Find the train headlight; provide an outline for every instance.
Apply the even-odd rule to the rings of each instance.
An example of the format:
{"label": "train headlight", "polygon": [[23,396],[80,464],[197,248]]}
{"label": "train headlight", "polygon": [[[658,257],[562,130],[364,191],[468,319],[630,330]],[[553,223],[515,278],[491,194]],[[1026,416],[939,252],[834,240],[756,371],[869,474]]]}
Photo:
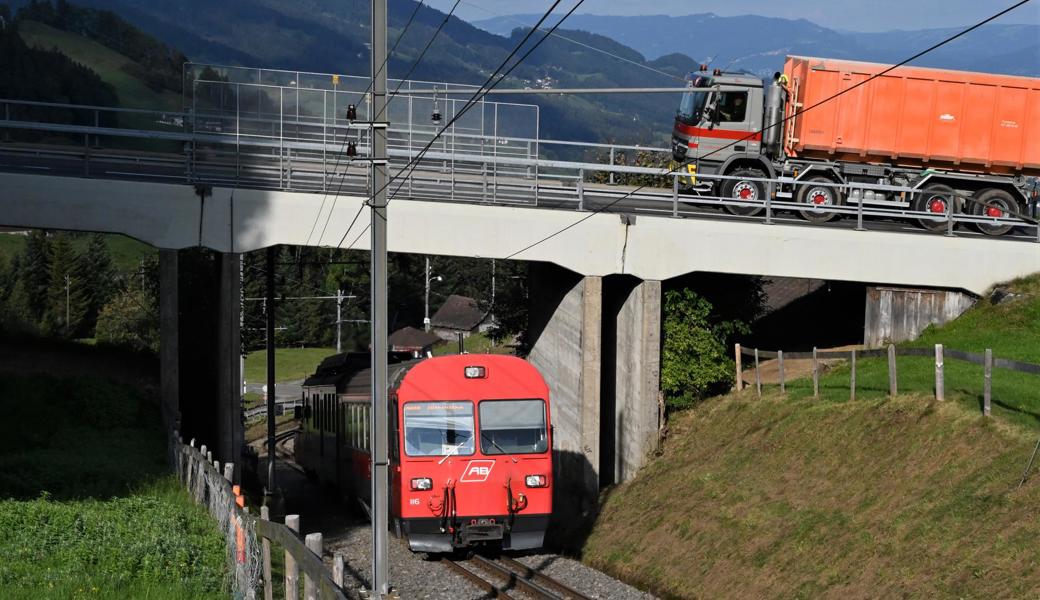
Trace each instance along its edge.
{"label": "train headlight", "polygon": [[545,475],[526,475],[525,480],[526,486],[530,488],[541,488],[547,486],[547,479]]}
{"label": "train headlight", "polygon": [[432,489],[432,480],[429,478],[412,478],[410,482],[412,491],[424,491]]}
{"label": "train headlight", "polygon": [[464,369],[464,374],[465,378],[470,379],[485,378],[487,377],[486,368],[482,366],[466,366]]}

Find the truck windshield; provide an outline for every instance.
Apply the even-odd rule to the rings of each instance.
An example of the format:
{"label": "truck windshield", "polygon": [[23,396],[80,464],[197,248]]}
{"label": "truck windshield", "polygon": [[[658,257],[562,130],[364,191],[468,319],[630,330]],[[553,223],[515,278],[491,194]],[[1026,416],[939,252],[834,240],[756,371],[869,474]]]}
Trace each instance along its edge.
{"label": "truck windshield", "polygon": [[548,448],[546,426],[545,402],[539,399],[535,400],[486,400],[479,403],[481,450],[484,455],[544,453]]}
{"label": "truck windshield", "polygon": [[404,421],[404,439],[405,453],[410,456],[472,455],[474,451],[474,422],[473,405],[469,402],[410,402],[403,405]]}
{"label": "truck windshield", "polygon": [[700,120],[704,109],[708,94],[708,90],[691,91],[684,93],[677,114],[677,119],[681,122],[688,125],[696,125]]}

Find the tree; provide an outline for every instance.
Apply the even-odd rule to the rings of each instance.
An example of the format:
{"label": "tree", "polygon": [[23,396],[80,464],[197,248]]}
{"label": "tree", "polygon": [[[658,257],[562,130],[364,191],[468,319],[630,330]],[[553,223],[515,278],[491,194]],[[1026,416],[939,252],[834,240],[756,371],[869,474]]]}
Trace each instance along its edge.
{"label": "tree", "polygon": [[111,301],[102,308],[98,316],[95,336],[99,344],[117,345],[140,351],[147,350],[157,352],[159,348],[159,320],[157,312],[153,307],[154,301],[146,291],[137,286],[131,286],[117,294]]}
{"label": "tree", "polygon": [[663,339],[661,363],[661,386],[666,395],[669,408],[674,409],[689,407],[698,400],[707,396],[724,392],[733,383],[733,363],[729,356],[727,342],[735,334],[748,332],[749,328],[743,320],[719,320],[711,303],[690,289],[676,289],[665,292]]}
{"label": "tree", "polygon": [[83,326],[88,332],[94,329],[98,315],[102,307],[109,302],[113,294],[116,271],[106,244],[104,235],[95,233],[90,235],[88,243],[82,258],[82,267],[81,274],[85,289],[85,296],[87,300],[87,310],[84,321]]}
{"label": "tree", "polygon": [[21,288],[19,300],[26,314],[33,323],[38,323],[42,321],[47,308],[47,292],[50,287],[51,269],[50,243],[44,230],[32,230],[27,237],[26,244],[19,262],[19,270],[17,274]]}
{"label": "tree", "polygon": [[72,247],[68,234],[61,233],[54,236],[51,246],[49,283],[46,294],[46,309],[43,320],[44,329],[51,334],[73,337],[84,332],[82,328],[89,309],[89,300],[87,287],[83,278],[80,258]]}

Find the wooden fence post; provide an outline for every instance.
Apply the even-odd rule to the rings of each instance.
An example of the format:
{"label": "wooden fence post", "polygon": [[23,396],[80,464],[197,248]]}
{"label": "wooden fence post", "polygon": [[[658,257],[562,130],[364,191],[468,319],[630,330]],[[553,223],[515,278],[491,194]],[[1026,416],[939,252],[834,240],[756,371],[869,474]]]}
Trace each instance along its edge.
{"label": "wooden fence post", "polygon": [[343,556],[337,552],[334,557],[332,577],[335,584],[342,590],[344,583],[344,576],[345,568]]}
{"label": "wooden fence post", "polygon": [[230,483],[233,479],[234,468],[234,464],[229,462],[224,465],[224,469],[223,474],[224,478]]}
{"label": "wooden fence post", "polygon": [[855,401],[856,397],[856,376],[857,354],[855,349],[852,349],[851,354],[851,363],[850,386],[850,401]]}
{"label": "wooden fence post", "polygon": [[[265,537],[262,540],[262,561],[264,588],[264,600],[273,600],[272,562],[271,561],[271,547],[270,540]],[[261,520],[270,521],[270,508],[266,505],[261,507],[260,512],[260,516]]]}
{"label": "wooden fence post", "polygon": [[[320,532],[316,533],[307,534],[305,538],[305,546],[320,559],[322,555],[323,535]],[[304,592],[305,600],[318,600],[318,588],[319,582],[313,580],[310,576],[304,573]]]}
{"label": "wooden fence post", "polygon": [[779,379],[780,391],[782,394],[785,393],[785,375],[784,364],[783,351],[779,349],[777,353],[778,357]]}
{"label": "wooden fence post", "polygon": [[757,396],[760,400],[761,397],[761,380],[759,368],[759,353],[757,347],[754,351],[755,369],[755,376]]}
{"label": "wooden fence post", "polygon": [[897,375],[896,352],[894,345],[889,344],[888,349],[888,368],[889,382],[890,396],[897,396]]}
{"label": "wooden fence post", "polygon": [[738,392],[743,390],[741,345],[737,342],[734,349],[735,357],[736,383],[736,388]]}
{"label": "wooden fence post", "polygon": [[944,359],[943,344],[935,344],[935,395],[937,401],[944,401]]}
{"label": "wooden fence post", "polygon": [[814,398],[819,398],[819,377],[818,354],[817,348],[814,345],[813,350],[812,366],[813,384],[813,394]]}
{"label": "wooden fence post", "polygon": [[991,349],[985,349],[984,372],[984,404],[983,408],[985,416],[991,416],[991,385],[992,377],[993,355]]}
{"label": "wooden fence post", "polygon": [[[285,552],[285,596],[286,600],[298,600],[298,588],[299,570],[295,560],[287,549]],[[300,529],[300,519],[299,515],[287,515],[285,518],[285,526],[298,534]]]}

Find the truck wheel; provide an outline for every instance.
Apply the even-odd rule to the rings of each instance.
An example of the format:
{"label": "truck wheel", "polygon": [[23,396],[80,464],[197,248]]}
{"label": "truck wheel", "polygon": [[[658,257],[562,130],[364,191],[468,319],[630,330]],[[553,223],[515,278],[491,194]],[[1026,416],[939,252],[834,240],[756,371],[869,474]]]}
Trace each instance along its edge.
{"label": "truck wheel", "polygon": [[945,184],[932,184],[927,186],[915,196],[912,206],[913,211],[933,214],[944,217],[940,219],[918,219],[919,226],[930,231],[946,231],[948,221],[945,217],[948,204],[953,198],[954,190]]}
{"label": "truck wheel", "polygon": [[[766,196],[766,189],[763,182],[740,179],[744,177],[751,178],[766,178],[766,174],[757,169],[750,168],[748,169],[738,169],[728,174],[739,179],[729,179],[723,180],[721,198],[728,200],[751,202],[762,202]],[[732,214],[742,216],[753,216],[761,213],[764,207],[756,205],[748,206],[726,205],[726,210]]]}
{"label": "truck wheel", "polygon": [[835,186],[833,181],[826,177],[820,176],[808,177],[804,184],[799,187],[796,198],[797,202],[811,205],[812,209],[799,211],[799,215],[807,221],[815,223],[825,223],[835,218],[838,213],[821,210],[827,206],[840,206],[844,204],[844,199],[839,188]]}
{"label": "truck wheel", "polygon": [[[1003,190],[990,188],[983,190],[975,196],[975,200],[972,204],[972,214],[987,217],[1005,217],[1010,216],[1015,212],[1019,212],[1020,208],[1015,201],[1011,194]],[[973,226],[981,232],[987,235],[997,236],[1006,234],[1013,228],[1014,224],[986,224],[978,223]]]}

